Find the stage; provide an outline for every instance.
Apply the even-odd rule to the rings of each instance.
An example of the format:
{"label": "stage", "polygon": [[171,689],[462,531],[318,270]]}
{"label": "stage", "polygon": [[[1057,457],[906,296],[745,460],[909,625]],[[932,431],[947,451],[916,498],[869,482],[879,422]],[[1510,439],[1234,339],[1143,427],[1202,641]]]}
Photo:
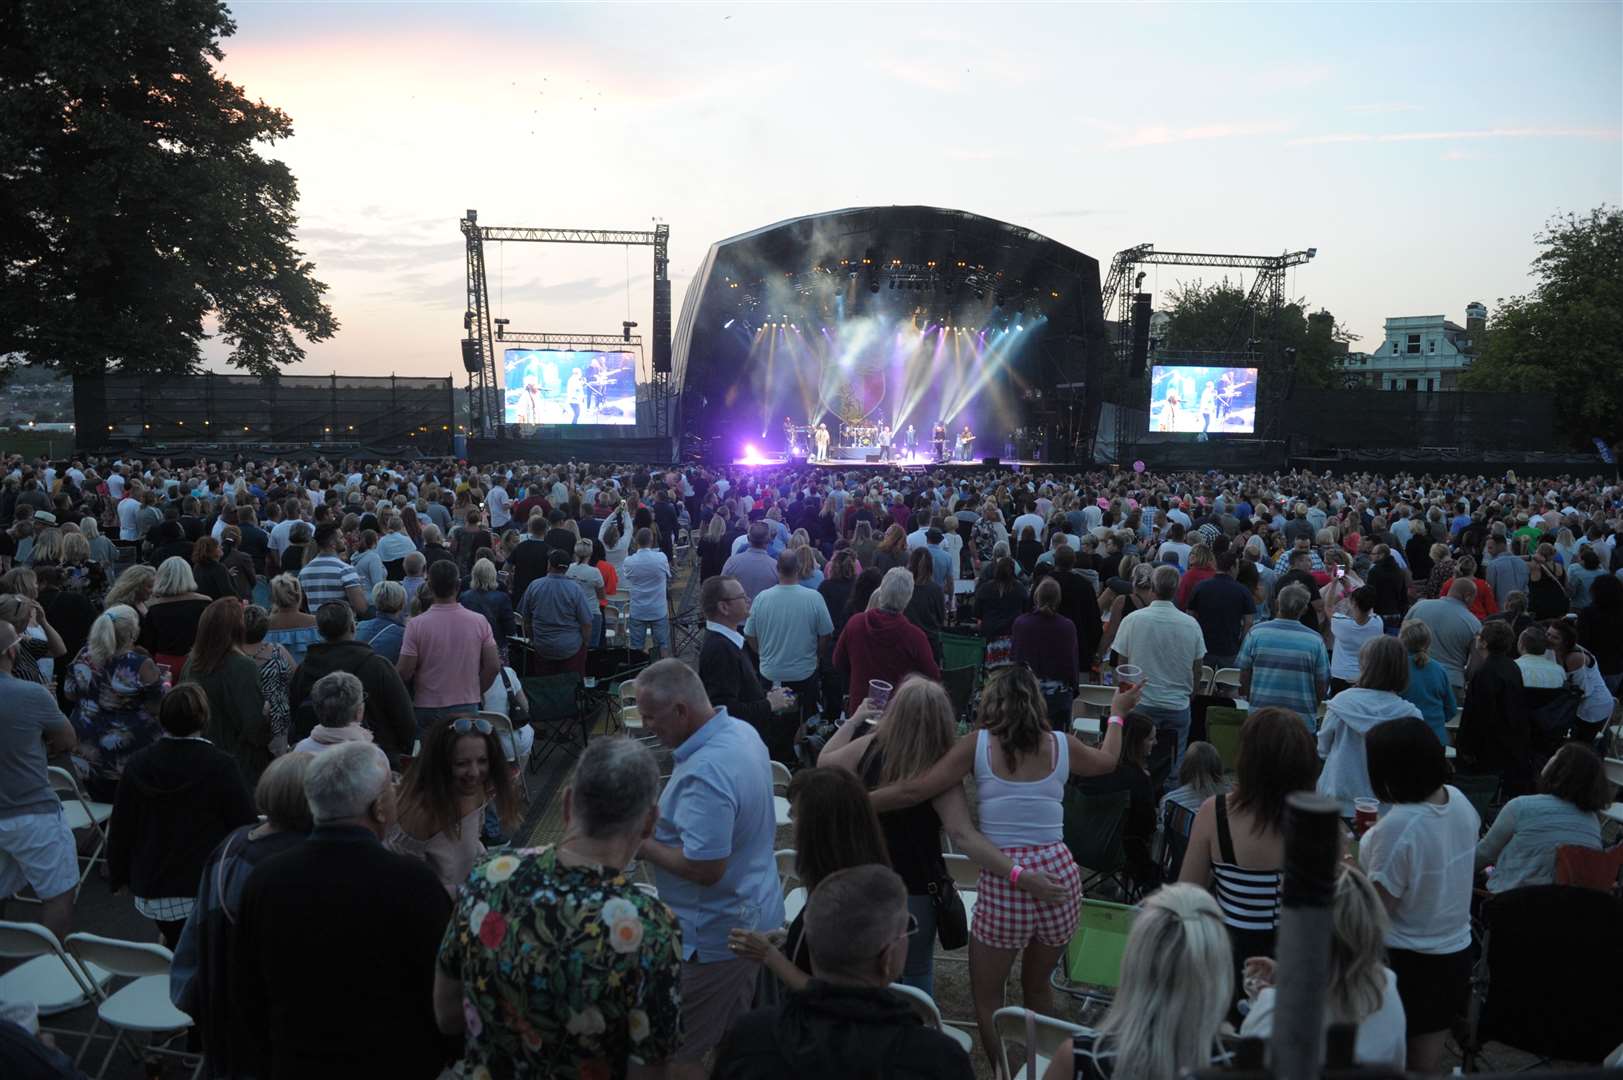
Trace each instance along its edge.
{"label": "stage", "polygon": [[[750,456],[736,459],[732,463],[735,467],[768,468],[804,467],[832,471],[850,472],[854,471],[877,472],[888,470],[899,470],[909,472],[926,472],[941,469],[963,472],[979,471],[990,467],[980,459],[939,461],[923,456],[886,461],[877,460],[839,459],[820,460],[790,457],[780,451],[776,454]],[[996,468],[1015,470],[1038,468],[1054,468],[1053,464],[1035,460],[1012,460],[999,458]]]}

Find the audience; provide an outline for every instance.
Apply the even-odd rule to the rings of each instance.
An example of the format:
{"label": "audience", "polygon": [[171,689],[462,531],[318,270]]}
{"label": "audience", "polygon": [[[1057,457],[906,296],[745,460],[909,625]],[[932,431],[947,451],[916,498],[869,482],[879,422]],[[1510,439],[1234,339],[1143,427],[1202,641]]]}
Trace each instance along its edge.
{"label": "audience", "polygon": [[384,838],[386,848],[426,862],[452,899],[484,851],[480,833],[487,804],[493,804],[498,821],[504,829],[516,823],[517,801],[502,745],[489,720],[474,716],[457,716],[439,720],[424,732],[421,747],[399,784],[396,819]]}
{"label": "audience", "polygon": [[415,715],[419,736],[441,718],[477,712],[484,694],[501,669],[495,640],[486,618],[461,606],[457,599],[459,580],[456,565],[447,560],[431,564],[427,578],[434,602],[426,611],[408,621],[396,670],[403,681],[412,684]]}
{"label": "audience", "polygon": [[1191,718],[1191,700],[1201,676],[1207,647],[1199,621],[1178,609],[1173,602],[1180,576],[1174,567],[1156,566],[1151,579],[1155,597],[1149,606],[1125,615],[1111,645],[1112,651],[1120,657],[1120,664],[1131,664],[1143,670],[1141,711],[1150,719],[1171,750],[1172,768],[1176,772],[1187,742]]}
{"label": "audience", "polygon": [[1253,711],[1273,707],[1295,713],[1311,726],[1329,683],[1329,656],[1321,635],[1301,623],[1301,615],[1309,610],[1310,592],[1303,586],[1294,584],[1283,587],[1275,596],[1276,618],[1257,624],[1246,637],[1235,662],[1241,673],[1240,695]]}
{"label": "audience", "polygon": [[797,552],[787,549],[777,557],[778,584],[759,593],[752,599],[742,633],[760,660],[761,677],[792,692],[802,720],[819,712],[821,680],[818,674],[818,659],[833,630],[832,621],[821,594],[801,586]]}
{"label": "audience", "polygon": [[340,727],[350,721],[336,712],[323,720],[320,706],[314,699],[314,687],[328,675],[343,672],[356,678],[364,728],[394,764],[411,754],[416,735],[412,699],[396,667],[368,645],[356,640],[353,610],[347,603],[325,603],[317,611],[318,628],[324,640],[309,647],[305,658],[295,672],[288,689],[288,700],[292,710],[292,735],[300,740],[312,735],[314,727],[341,720]]}
{"label": "audience", "polygon": [[1566,845],[1599,850],[1603,845],[1599,813],[1611,805],[1614,786],[1609,782],[1599,758],[1588,748],[1577,743],[1566,743],[1548,760],[1538,779],[1538,793],[1510,799],[1499,811],[1486,835],[1476,845],[1475,865],[1478,872],[1492,868],[1485,881],[1488,891],[1496,894],[1524,886],[1554,883],[1557,848]]}
{"label": "audience", "polygon": [[1325,763],[1317,783],[1317,793],[1340,801],[1345,817],[1351,817],[1356,799],[1373,797],[1364,753],[1368,735],[1378,726],[1401,717],[1423,718],[1420,709],[1403,696],[1409,677],[1409,656],[1403,644],[1397,639],[1381,634],[1363,643],[1359,663],[1360,675],[1356,685],[1343,690],[1329,700],[1324,720],[1317,735],[1318,754]]}
{"label": "audience", "polygon": [[793,742],[799,728],[798,715],[789,715],[793,700],[790,692],[780,687],[768,688],[757,670],[740,631],[749,615],[752,602],[738,579],[723,574],[703,581],[699,601],[706,620],[706,633],[700,649],[698,672],[711,703],[755,728],[775,760],[788,765],[795,761]]}
{"label": "audience", "polygon": [[[910,674],[921,673],[933,679],[940,679],[940,670],[925,633],[905,617],[916,585],[913,575],[902,566],[887,570],[867,599],[864,608],[850,615],[832,653],[833,664],[848,680],[849,689],[844,703],[847,716],[854,716],[870,692],[870,682],[877,679],[896,687]],[[854,602],[860,594],[861,579],[851,595]]]}
{"label": "audience", "polygon": [[1460,708],[1443,666],[1430,658],[1431,633],[1426,624],[1417,620],[1403,620],[1398,637],[1409,656],[1409,682],[1402,692],[1404,699],[1415,705],[1442,745],[1449,746],[1449,735],[1446,725]]}
{"label": "audience", "polygon": [[254,785],[270,760],[271,727],[257,664],[246,655],[245,628],[242,603],[233,597],[211,602],[198,623],[197,641],[181,672],[181,681],[198,684],[207,698],[210,736],[216,746],[236,761],[243,777],[245,801],[248,786]]}
{"label": "audience", "polygon": [[76,703],[72,717],[78,743],[76,754],[86,768],[85,788],[95,801],[113,803],[119,778],[129,757],[158,739],[161,730],[157,716],[164,680],[148,652],[136,646],[140,620],[132,606],[110,604],[92,625],[87,643],[73,662],[63,688],[65,698]]}

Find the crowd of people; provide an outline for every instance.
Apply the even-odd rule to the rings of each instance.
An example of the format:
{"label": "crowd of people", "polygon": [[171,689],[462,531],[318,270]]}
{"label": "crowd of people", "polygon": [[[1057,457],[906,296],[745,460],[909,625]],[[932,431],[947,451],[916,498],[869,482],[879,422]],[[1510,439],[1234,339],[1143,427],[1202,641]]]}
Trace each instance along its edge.
{"label": "crowd of people", "polygon": [[[1363,832],[1337,886],[1329,1019],[1357,1026],[1357,1061],[1437,1072],[1464,1003],[1480,898],[1555,880],[1558,847],[1598,850],[1612,791],[1601,765],[1623,680],[1623,487],[1595,478],[865,471],[266,461],[8,460],[0,484],[0,710],[0,897],[31,890],[36,919],[61,937],[72,929],[84,836],[68,829],[46,765],[67,764],[88,798],[111,805],[104,873],[174,952],[173,999],[193,1017],[211,1075],[463,1075],[970,1076],[971,1062],[955,1041],[925,1028],[893,982],[930,996],[937,947],[967,947],[976,1025],[993,1068],[1002,1062],[993,1016],[1017,957],[1026,1008],[1055,1012],[1049,976],[1077,931],[1083,896],[1073,832],[1078,805],[1119,793],[1126,898],[1142,897],[1114,1002],[1094,1033],[1056,1057],[1049,1076],[1165,1078],[1224,1059],[1231,1039],[1270,1031],[1287,795],[1317,788]],[[563,838],[542,848],[508,846],[521,810],[512,770],[528,743],[523,679],[585,671],[592,652],[612,646],[648,659],[635,681],[636,710],[651,740],[592,738],[562,796]],[[698,575],[699,648],[673,656],[673,581]],[[786,768],[799,911],[786,911],[773,784]],[[1089,683],[1113,684],[1097,740],[1073,730],[1073,703]],[[1214,704],[1245,710],[1230,758],[1202,736]],[[971,915],[958,902],[948,855],[980,868]]]}

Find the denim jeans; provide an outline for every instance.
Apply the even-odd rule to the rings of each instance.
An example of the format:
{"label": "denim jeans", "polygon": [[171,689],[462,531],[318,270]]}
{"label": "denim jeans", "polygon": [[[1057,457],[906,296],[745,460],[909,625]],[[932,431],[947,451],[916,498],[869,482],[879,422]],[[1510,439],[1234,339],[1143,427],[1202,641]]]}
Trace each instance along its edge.
{"label": "denim jeans", "polygon": [[1191,721],[1191,711],[1188,705],[1178,709],[1153,708],[1140,703],[1137,710],[1151,720],[1155,728],[1158,742],[1171,737],[1175,739],[1176,748],[1172,760],[1170,773],[1167,779],[1167,784],[1174,787],[1183,755],[1186,748]]}
{"label": "denim jeans", "polygon": [[606,624],[603,611],[600,609],[594,614],[591,635],[592,648],[603,648],[605,641],[605,630]]}
{"label": "denim jeans", "polygon": [[907,909],[917,922],[918,930],[908,940],[908,952],[900,982],[933,996],[933,961],[936,933],[936,919],[934,905],[929,895],[911,896],[907,898]]}
{"label": "denim jeans", "polygon": [[642,648],[648,635],[652,634],[654,646],[650,653],[650,659],[657,659],[668,651],[668,619],[664,617],[652,620],[634,618],[629,618],[628,647],[635,650]]}

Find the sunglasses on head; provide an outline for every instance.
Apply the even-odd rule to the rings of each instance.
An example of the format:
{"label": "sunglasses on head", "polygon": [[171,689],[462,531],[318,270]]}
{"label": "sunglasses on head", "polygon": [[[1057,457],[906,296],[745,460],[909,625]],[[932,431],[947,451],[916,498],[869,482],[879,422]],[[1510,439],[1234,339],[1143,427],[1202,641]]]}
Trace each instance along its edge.
{"label": "sunglasses on head", "polygon": [[465,734],[471,731],[476,731],[481,734],[491,734],[494,726],[487,720],[482,718],[462,716],[453,720],[450,725],[451,730],[459,734]]}

